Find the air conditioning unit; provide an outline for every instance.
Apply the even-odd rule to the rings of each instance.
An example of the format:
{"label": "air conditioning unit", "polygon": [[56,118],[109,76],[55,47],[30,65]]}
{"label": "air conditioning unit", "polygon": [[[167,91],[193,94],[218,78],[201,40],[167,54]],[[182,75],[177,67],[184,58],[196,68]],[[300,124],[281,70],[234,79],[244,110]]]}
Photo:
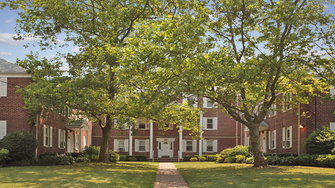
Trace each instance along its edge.
{"label": "air conditioning unit", "polygon": [[283,148],[289,148],[290,146],[290,141],[288,140],[284,141],[282,143]]}

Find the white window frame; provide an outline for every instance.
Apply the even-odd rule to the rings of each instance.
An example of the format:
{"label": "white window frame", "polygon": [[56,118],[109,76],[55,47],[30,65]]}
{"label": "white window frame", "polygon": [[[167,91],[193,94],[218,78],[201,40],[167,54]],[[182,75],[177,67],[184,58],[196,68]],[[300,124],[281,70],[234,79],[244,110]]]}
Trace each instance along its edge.
{"label": "white window frame", "polygon": [[287,93],[283,95],[283,112],[286,112],[293,109],[291,102],[292,98],[292,93]]}
{"label": "white window frame", "polygon": [[244,144],[245,146],[249,146],[250,144],[250,138],[249,129],[246,127],[244,127]]}
{"label": "white window frame", "polygon": [[7,97],[8,93],[8,78],[6,77],[0,77],[0,97]]}
{"label": "white window frame", "polygon": [[212,102],[213,105],[210,106],[208,105],[210,100],[209,98],[203,97],[203,108],[217,108],[217,103],[216,102]]}
{"label": "white window frame", "polygon": [[[214,139],[210,139],[212,140],[203,140],[203,152],[210,153],[216,153],[217,151],[218,145],[218,141]],[[208,151],[208,145],[212,145],[212,151]],[[210,143],[212,144],[209,144]]]}
{"label": "white window frame", "polygon": [[45,125],[44,123],[43,128],[43,146],[46,147],[52,147],[53,133],[53,127],[51,126]]}
{"label": "white window frame", "polygon": [[[117,152],[128,152],[128,146],[129,144],[128,139],[114,139],[114,151]],[[124,146],[122,150],[120,150],[121,147],[120,146],[121,144],[119,143],[123,142],[123,146]]]}
{"label": "white window frame", "polygon": [[[203,130],[217,130],[218,128],[218,118],[216,117],[203,117]],[[208,119],[212,119],[213,125],[213,126],[214,127],[210,128],[207,127],[208,123]]]}
{"label": "white window frame", "polygon": [[67,148],[66,147],[66,130],[60,129],[58,129],[58,148],[63,149]]}
{"label": "white window frame", "polygon": [[[149,124],[147,119],[143,118],[138,118],[140,119],[137,119],[136,123],[135,121],[136,125],[135,123],[135,128],[141,130],[148,130],[149,128]],[[141,124],[144,123],[145,124],[145,128],[140,128],[140,124]]]}
{"label": "white window frame", "polygon": [[329,124],[330,130],[331,130],[335,131],[335,122],[330,122]]}
{"label": "white window frame", "polygon": [[[197,152],[197,140],[182,140],[183,144],[182,142],[183,146],[182,150],[183,148],[183,152],[188,153],[192,153]],[[192,151],[187,151],[187,142],[191,142],[192,144]]]}
{"label": "white window frame", "polygon": [[0,139],[2,139],[5,135],[6,137],[7,131],[7,121],[5,120],[0,120]]}
{"label": "white window frame", "polygon": [[[149,152],[149,139],[135,139],[135,152]],[[144,150],[140,150],[141,145],[143,148],[143,144],[142,146],[141,143],[145,143],[144,144]]]}
{"label": "white window frame", "polygon": [[269,142],[269,149],[274,150],[272,149],[276,149],[276,130],[273,130],[268,132],[269,134],[269,138],[268,136]]}
{"label": "white window frame", "polygon": [[287,149],[292,148],[292,126],[288,126],[290,127],[286,127],[282,128],[282,141],[283,141],[282,145],[284,149]]}
{"label": "white window frame", "polygon": [[277,108],[276,104],[272,104],[269,110],[268,115],[270,117],[276,116],[277,114]]}

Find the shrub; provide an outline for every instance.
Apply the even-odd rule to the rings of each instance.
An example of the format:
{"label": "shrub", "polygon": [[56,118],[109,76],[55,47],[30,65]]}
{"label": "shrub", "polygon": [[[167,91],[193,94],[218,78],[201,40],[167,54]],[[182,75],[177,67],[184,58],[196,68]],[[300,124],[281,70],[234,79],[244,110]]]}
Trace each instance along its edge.
{"label": "shrub", "polygon": [[85,147],[85,150],[82,152],[92,161],[97,161],[99,159],[100,147],[98,146],[88,146],[90,147]]}
{"label": "shrub", "polygon": [[145,156],[134,156],[137,160],[138,161],[147,161],[147,157]]}
{"label": "shrub", "polygon": [[108,160],[111,162],[117,163],[115,162],[119,161],[120,157],[119,154],[111,150],[108,152]]}
{"label": "shrub", "polygon": [[57,158],[57,165],[71,165],[75,163],[75,159],[71,156],[62,154],[63,155],[58,155]]}
{"label": "shrub", "polygon": [[191,161],[193,162],[198,161],[198,157],[191,157],[190,160]]}
{"label": "shrub", "polygon": [[330,128],[326,126],[316,130],[312,133],[309,136],[306,140],[305,143],[306,150],[308,154],[331,154],[332,151],[335,147],[335,131],[330,130]]}
{"label": "shrub", "polygon": [[127,161],[129,156],[130,155],[122,155],[121,153],[120,157],[120,161]]}
{"label": "shrub", "polygon": [[335,155],[320,155],[316,158],[316,162],[318,166],[324,167],[328,167],[335,168]]}
{"label": "shrub", "polygon": [[218,155],[204,155],[205,158],[206,156],[206,161],[217,161]]}
{"label": "shrub", "polygon": [[220,157],[217,157],[217,158],[216,162],[219,163],[224,163],[224,158]]}
{"label": "shrub", "polygon": [[246,158],[246,156],[242,155],[236,155],[235,158],[235,162],[240,163],[244,163]]}
{"label": "shrub", "polygon": [[254,163],[254,159],[251,155],[251,157],[247,157],[245,162],[248,164],[253,164]]}
{"label": "shrub", "polygon": [[84,156],[80,156],[80,157],[75,158],[75,162],[78,163],[85,163],[90,162],[90,159],[88,157]]}
{"label": "shrub", "polygon": [[202,162],[206,161],[206,157],[198,157],[198,159],[201,163]]}
{"label": "shrub", "polygon": [[0,165],[5,163],[9,158],[9,150],[5,149],[0,149]]}
{"label": "shrub", "polygon": [[8,150],[9,150],[9,157],[11,161],[15,161],[28,159],[32,159],[34,155],[36,147],[36,141],[33,135],[27,132],[23,131],[17,131],[7,135],[1,140],[0,144],[0,148],[4,148]]}
{"label": "shrub", "polygon": [[137,158],[133,156],[130,156],[126,159],[129,161],[137,161]]}
{"label": "shrub", "polygon": [[45,153],[40,154],[38,162],[39,165],[46,166],[57,165],[58,163],[58,154],[56,153],[47,152]]}
{"label": "shrub", "polygon": [[85,154],[83,152],[77,153],[74,152],[70,153],[66,153],[66,155],[73,157],[75,159],[79,157],[85,157]]}
{"label": "shrub", "polygon": [[226,157],[224,160],[224,163],[234,163],[235,161],[235,157],[234,157],[228,156],[230,157]]}
{"label": "shrub", "polygon": [[[250,154],[249,147],[240,145],[239,145],[232,148],[228,148],[224,150],[219,154],[220,160],[217,160],[217,162],[221,162],[221,161],[225,162],[230,163],[236,162],[236,156],[239,156],[240,154],[240,158],[242,156],[246,157],[251,155]],[[243,160],[241,159],[239,159],[239,161]]]}
{"label": "shrub", "polygon": [[190,159],[194,156],[190,155],[188,155],[184,156],[184,159],[182,160],[186,161],[190,161]]}

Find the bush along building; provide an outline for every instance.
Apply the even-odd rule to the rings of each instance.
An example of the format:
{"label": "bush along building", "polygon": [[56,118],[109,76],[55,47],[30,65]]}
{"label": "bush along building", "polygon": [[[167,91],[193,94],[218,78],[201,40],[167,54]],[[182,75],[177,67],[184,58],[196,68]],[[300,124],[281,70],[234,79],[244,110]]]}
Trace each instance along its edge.
{"label": "bush along building", "polygon": [[[200,105],[203,109],[203,113],[199,114],[200,118],[200,122],[199,126],[202,126],[202,130],[200,136],[201,139],[194,140],[187,130],[183,130],[181,125],[178,129],[176,125],[167,125],[166,129],[160,128],[154,122],[144,118],[138,119],[133,127],[120,130],[118,129],[112,130],[111,138],[109,140],[109,148],[123,155],[140,156],[144,156],[149,160],[157,160],[161,161],[168,160],[181,160],[188,155],[198,155],[215,154],[225,149],[241,144],[241,140],[240,136],[241,130],[241,125],[218,109],[216,104],[205,98],[201,99],[198,104],[193,105]],[[100,128],[94,125],[92,133],[92,145],[99,145],[102,138],[102,134]]]}
{"label": "bush along building", "polygon": [[70,152],[79,152],[83,150],[85,146],[91,145],[91,123],[84,118],[80,119],[76,116],[72,117],[63,117],[58,113],[42,111],[36,118],[35,124],[29,121],[31,115],[24,109],[25,105],[23,100],[23,96],[17,93],[17,89],[27,86],[32,80],[31,76],[25,70],[18,66],[3,59],[0,59],[0,139],[9,134],[21,130],[26,131],[34,135],[37,141],[37,147],[36,151],[38,155],[45,152],[57,152],[61,153]]}

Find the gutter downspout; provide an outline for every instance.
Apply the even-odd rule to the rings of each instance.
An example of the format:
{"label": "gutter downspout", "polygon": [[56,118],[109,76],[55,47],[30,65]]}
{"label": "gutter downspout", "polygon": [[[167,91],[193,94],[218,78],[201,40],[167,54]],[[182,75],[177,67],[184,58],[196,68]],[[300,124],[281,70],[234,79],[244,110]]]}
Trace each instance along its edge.
{"label": "gutter downspout", "polygon": [[37,145],[35,151],[35,158],[37,161],[38,157],[38,142],[39,138],[38,140],[39,133],[38,135],[39,127],[39,115],[36,115],[35,130],[35,136]]}
{"label": "gutter downspout", "polygon": [[301,105],[299,101],[298,106],[298,128],[297,126],[298,132],[298,155],[302,154],[301,153],[301,132],[300,128],[301,122]]}

